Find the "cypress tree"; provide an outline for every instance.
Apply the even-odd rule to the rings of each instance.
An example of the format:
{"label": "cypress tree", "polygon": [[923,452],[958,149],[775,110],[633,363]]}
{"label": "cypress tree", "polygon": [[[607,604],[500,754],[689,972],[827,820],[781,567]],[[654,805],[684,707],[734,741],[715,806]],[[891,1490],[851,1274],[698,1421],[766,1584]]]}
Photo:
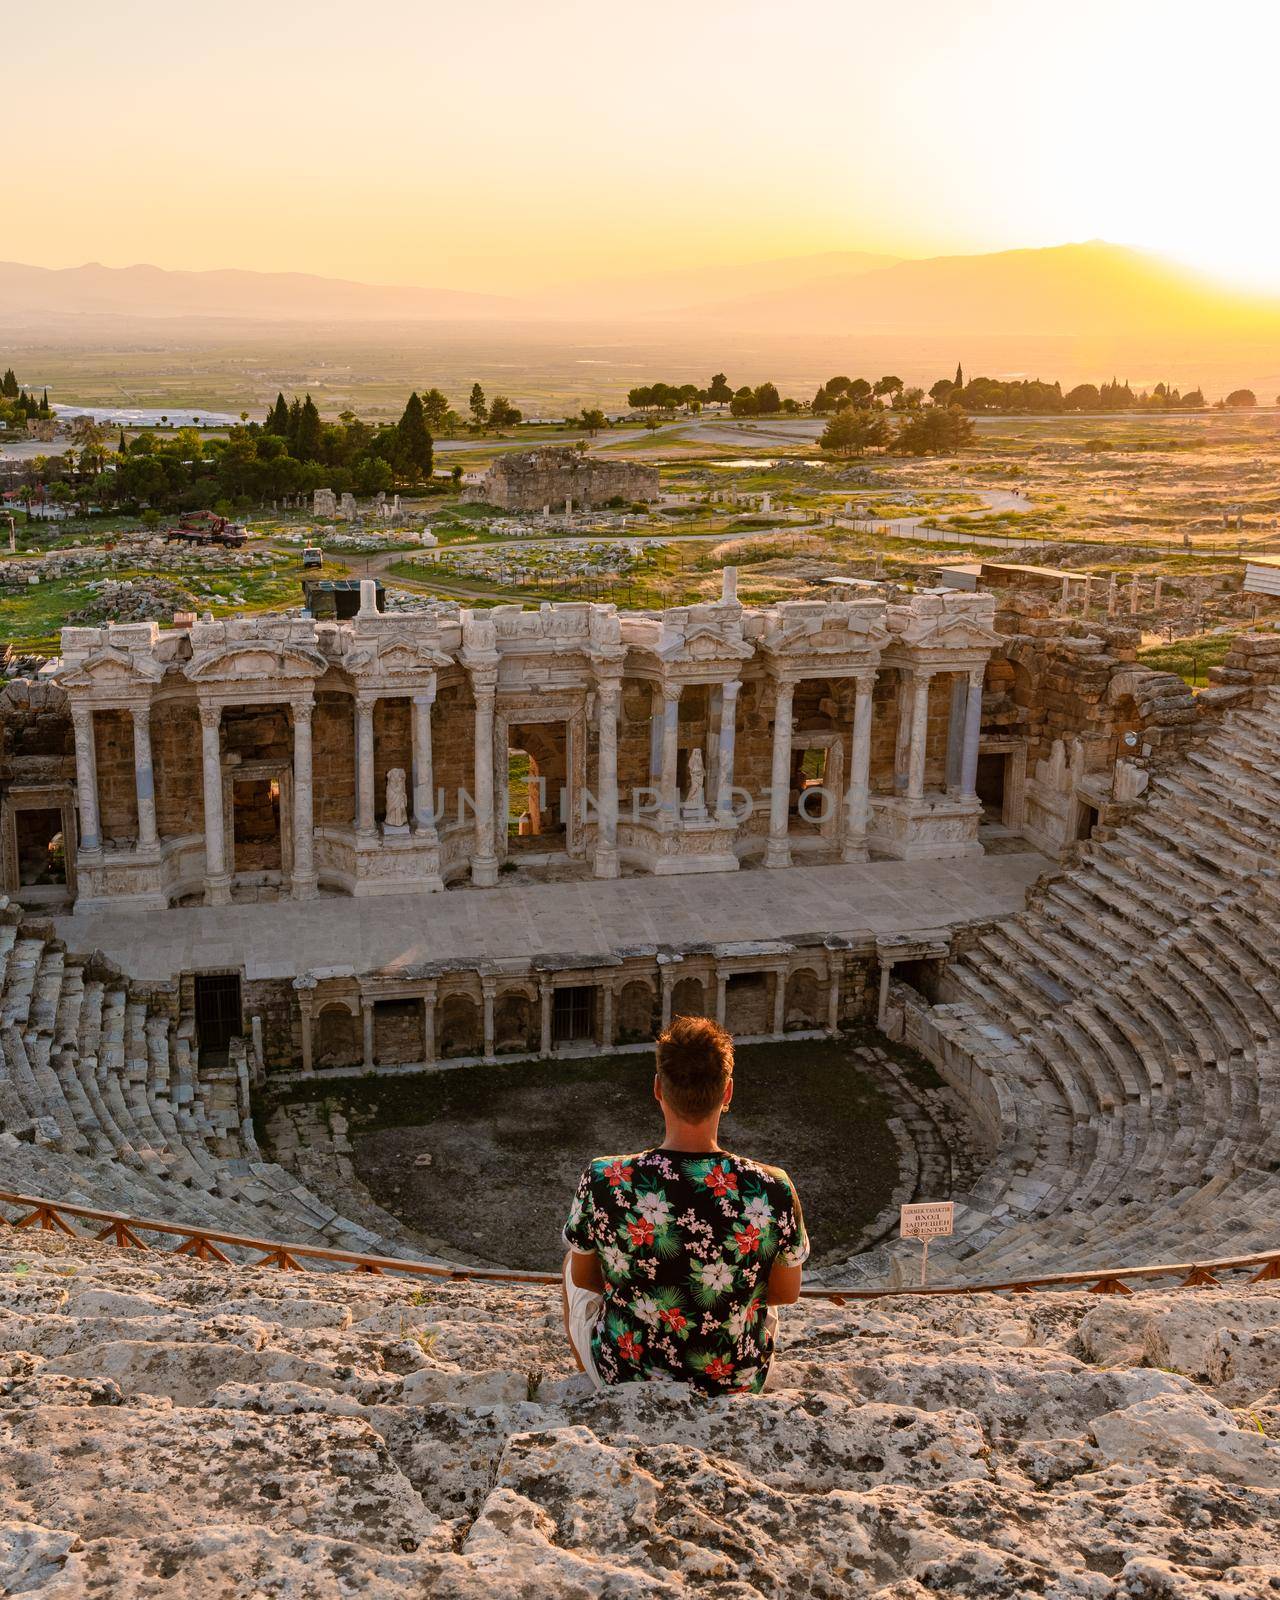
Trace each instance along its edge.
{"label": "cypress tree", "polygon": [[396,430],[395,461],[400,471],[409,477],[430,476],[433,462],[433,440],[427,427],[424,408],[418,393],[414,391],[410,396]]}
{"label": "cypress tree", "polygon": [[16,399],[19,394],[19,388],[14,371],[11,367],[6,369],[0,387],[0,395],[10,399]]}
{"label": "cypress tree", "polygon": [[266,431],[287,438],[289,433],[289,407],[280,391],[273,407],[269,408],[264,426]]}
{"label": "cypress tree", "polygon": [[957,391],[962,391],[964,387],[964,377],[961,364],[958,361],[954,383],[954,389]]}
{"label": "cypress tree", "polygon": [[300,410],[296,449],[292,450],[297,459],[305,462],[314,461],[319,457],[322,434],[322,426],[318,411],[309,392]]}
{"label": "cypress tree", "polygon": [[43,392],[39,407],[38,415],[42,418],[48,419],[52,414],[48,399],[47,387]]}
{"label": "cypress tree", "polygon": [[288,444],[290,454],[298,457],[298,445],[301,422],[302,402],[295,396],[289,408],[287,425],[285,434]]}

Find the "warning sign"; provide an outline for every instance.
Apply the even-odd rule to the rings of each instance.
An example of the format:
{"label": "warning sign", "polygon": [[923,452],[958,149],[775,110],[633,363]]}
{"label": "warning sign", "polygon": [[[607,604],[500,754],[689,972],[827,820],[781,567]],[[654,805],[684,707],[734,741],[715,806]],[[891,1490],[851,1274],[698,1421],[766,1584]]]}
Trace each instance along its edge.
{"label": "warning sign", "polygon": [[954,1202],[931,1202],[902,1205],[900,1209],[900,1237],[925,1240],[952,1235],[954,1230]]}

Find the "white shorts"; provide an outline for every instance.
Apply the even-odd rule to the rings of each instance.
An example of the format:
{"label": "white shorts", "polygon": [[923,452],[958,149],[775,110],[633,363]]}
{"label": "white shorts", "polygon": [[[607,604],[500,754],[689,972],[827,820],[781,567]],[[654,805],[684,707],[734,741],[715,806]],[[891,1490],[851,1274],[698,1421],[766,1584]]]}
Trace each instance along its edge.
{"label": "white shorts", "polygon": [[592,1350],[592,1337],[603,1303],[603,1296],[595,1291],[575,1285],[571,1274],[572,1250],[564,1265],[564,1285],[568,1308],[568,1326],[571,1343],[590,1381],[597,1390],[603,1391],[605,1387],[594,1366]]}
{"label": "white shorts", "polygon": [[[586,1374],[596,1389],[603,1392],[607,1386],[600,1378],[594,1366],[592,1347],[592,1338],[603,1303],[603,1296],[597,1292],[575,1285],[571,1275],[572,1250],[566,1257],[564,1269],[564,1284],[568,1307],[568,1326],[571,1343],[581,1362]],[[766,1312],[766,1328],[770,1342],[776,1344],[779,1321],[778,1309],[770,1306]]]}

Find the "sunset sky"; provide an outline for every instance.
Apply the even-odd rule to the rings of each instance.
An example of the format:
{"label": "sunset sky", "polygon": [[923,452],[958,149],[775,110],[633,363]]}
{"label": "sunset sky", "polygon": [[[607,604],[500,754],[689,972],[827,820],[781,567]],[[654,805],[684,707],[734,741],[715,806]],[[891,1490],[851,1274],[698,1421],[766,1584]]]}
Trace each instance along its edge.
{"label": "sunset sky", "polygon": [[360,279],[505,291],[604,275],[855,248],[910,255],[980,251],[1098,237],[1155,249],[1238,281],[1280,291],[1280,208],[1275,204],[1275,73],[1280,51],[1280,7],[1234,0],[1207,7],[1176,0],[921,0],[899,7],[877,1],[647,0],[640,6],[521,0],[227,0],[207,8],[164,0],[64,0],[57,7],[9,6],[0,30],[3,114],[10,133],[0,257],[50,266],[148,261],[165,267],[291,269]]}

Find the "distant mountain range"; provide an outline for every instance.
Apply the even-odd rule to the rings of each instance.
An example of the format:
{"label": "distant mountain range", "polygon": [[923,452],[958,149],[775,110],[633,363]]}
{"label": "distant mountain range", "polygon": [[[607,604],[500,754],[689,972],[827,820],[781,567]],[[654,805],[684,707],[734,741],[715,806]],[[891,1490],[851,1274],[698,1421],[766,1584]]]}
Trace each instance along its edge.
{"label": "distant mountain range", "polygon": [[803,334],[929,333],[999,335],[1107,336],[1158,333],[1205,334],[1280,327],[1280,300],[1239,294],[1149,253],[1100,241],[1046,248],[913,260],[813,277],[795,286],[688,308],[688,315],[724,326]]}
{"label": "distant mountain range", "polygon": [[493,320],[523,314],[523,307],[502,297],[448,289],[378,286],[302,273],[277,273],[240,270],[172,271],[144,264],[114,269],[93,262],[76,268],[48,269],[0,261],[0,320],[28,320],[44,315],[89,317],[112,316],[154,319],[213,317],[267,322],[428,320],[447,321]]}
{"label": "distant mountain range", "polygon": [[1217,335],[1280,331],[1280,299],[1244,296],[1143,251],[1096,241],[1047,248],[909,260],[865,253],[841,252],[598,280],[514,297],[450,289],[373,285],[306,274],[241,271],[171,271],[145,265],[114,269],[95,264],[57,270],[0,262],[0,326],[36,327],[79,319],[149,325],[195,319],[264,325],[410,323],[443,325],[552,324],[732,330],[780,336],[907,334],[953,337],[1020,336]]}

